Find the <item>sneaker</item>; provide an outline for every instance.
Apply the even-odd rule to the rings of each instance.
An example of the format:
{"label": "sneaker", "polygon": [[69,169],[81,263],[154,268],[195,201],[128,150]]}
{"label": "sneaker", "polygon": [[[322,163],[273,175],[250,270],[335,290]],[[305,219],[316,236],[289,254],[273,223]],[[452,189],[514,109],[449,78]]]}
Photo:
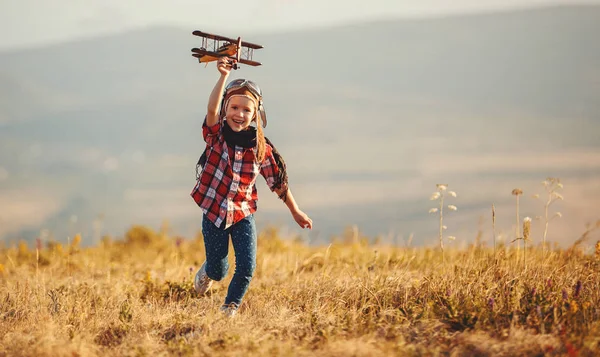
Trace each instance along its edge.
{"label": "sneaker", "polygon": [[201,295],[203,295],[208,291],[212,284],[213,280],[210,279],[206,273],[206,262],[204,262],[200,269],[198,271],[195,276],[194,283],[194,288],[197,293]]}
{"label": "sneaker", "polygon": [[228,317],[233,317],[236,315],[238,308],[239,308],[237,304],[233,303],[229,303],[231,304],[225,304],[220,307],[220,310]]}

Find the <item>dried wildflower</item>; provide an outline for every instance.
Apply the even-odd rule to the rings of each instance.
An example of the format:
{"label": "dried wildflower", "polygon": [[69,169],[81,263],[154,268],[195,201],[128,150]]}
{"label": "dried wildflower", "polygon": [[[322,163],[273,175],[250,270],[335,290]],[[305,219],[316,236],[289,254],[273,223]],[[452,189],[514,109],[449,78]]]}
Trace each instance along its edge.
{"label": "dried wildflower", "polygon": [[495,205],[493,204],[492,204],[492,223],[493,235],[494,253],[494,257],[496,257],[496,245],[497,247],[496,240],[496,230],[495,226],[496,222]]}
{"label": "dried wildflower", "polygon": [[[439,240],[440,248],[442,252],[442,257],[445,263],[443,233],[447,228],[443,223],[443,216],[445,193],[448,187],[448,184],[436,184],[437,192],[435,192],[430,196],[430,200],[438,200],[438,207],[432,208],[429,211],[429,213],[434,213],[439,212]],[[448,191],[446,194],[453,197],[457,197],[456,192],[452,191]],[[456,206],[452,205],[447,205],[447,208],[450,210],[456,211]],[[454,239],[454,237],[446,237],[449,239]]]}
{"label": "dried wildflower", "polygon": [[490,297],[488,300],[488,307],[491,309],[495,308],[494,307],[494,303],[495,301],[493,297]]}
{"label": "dried wildflower", "polygon": [[574,288],[574,298],[578,298],[580,294],[582,286],[582,284],[580,280],[578,280]]}
{"label": "dried wildflower", "polygon": [[72,245],[73,247],[77,247],[80,243],[82,238],[81,235],[82,234],[76,234],[73,239]]}
{"label": "dried wildflower", "polygon": [[570,312],[574,314],[579,310],[579,307],[576,301],[572,300],[570,306]]}
{"label": "dried wildflower", "polygon": [[21,257],[29,257],[30,255],[29,249],[27,243],[23,241],[20,241],[18,245],[18,256]]}
{"label": "dried wildflower", "polygon": [[[522,237],[520,233],[520,225],[519,204],[519,198],[523,193],[523,192],[520,188],[516,188],[512,190],[512,196],[513,194],[516,198],[516,217],[515,234],[515,238],[513,242],[518,240],[522,238]],[[517,247],[519,247],[518,243],[517,242]],[[517,257],[518,259],[518,255],[517,253]],[[525,240],[524,243],[522,244],[525,244]]]}
{"label": "dried wildflower", "polygon": [[526,217],[523,222],[523,237],[525,241],[527,241],[529,240],[531,224],[531,219],[530,217]]}
{"label": "dried wildflower", "polygon": [[563,188],[563,186],[559,178],[554,178],[550,177],[541,183],[545,186],[545,189],[548,197],[544,205],[544,221],[545,225],[542,240],[542,248],[543,253],[545,252],[546,240],[548,231],[549,221],[557,217],[562,217],[562,213],[558,212],[551,217],[548,216],[549,210],[549,206],[553,203],[558,200],[563,200],[563,196],[557,191]]}
{"label": "dried wildflower", "polygon": [[536,311],[539,317],[542,317],[542,310],[540,306],[538,304],[536,307]]}

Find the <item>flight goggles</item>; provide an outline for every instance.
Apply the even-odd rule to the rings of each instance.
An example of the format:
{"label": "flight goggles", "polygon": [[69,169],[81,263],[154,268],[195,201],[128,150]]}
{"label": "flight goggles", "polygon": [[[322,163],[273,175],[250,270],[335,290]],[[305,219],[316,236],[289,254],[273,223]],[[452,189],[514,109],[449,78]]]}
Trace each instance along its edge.
{"label": "flight goggles", "polygon": [[238,89],[244,87],[248,88],[259,100],[262,98],[262,92],[258,85],[252,81],[244,79],[236,79],[232,81],[224,88],[226,93],[232,90]]}
{"label": "flight goggles", "polygon": [[[266,127],[267,121],[266,113],[264,107],[262,99],[262,92],[259,86],[254,82],[250,80],[242,79],[235,79],[226,85],[224,92],[224,98],[229,91],[245,87],[254,95],[255,95],[258,101],[258,112],[260,116],[262,121],[263,127]],[[223,105],[220,110],[224,111]]]}

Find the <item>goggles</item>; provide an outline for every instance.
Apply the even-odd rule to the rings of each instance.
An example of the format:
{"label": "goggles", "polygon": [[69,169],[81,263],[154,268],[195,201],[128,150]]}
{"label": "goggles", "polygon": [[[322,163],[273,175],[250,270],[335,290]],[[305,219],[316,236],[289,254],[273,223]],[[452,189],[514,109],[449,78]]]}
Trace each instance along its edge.
{"label": "goggles", "polygon": [[[230,91],[242,88],[247,88],[256,98],[258,102],[258,108],[257,112],[260,116],[262,121],[263,127],[266,127],[267,123],[267,119],[265,110],[263,105],[262,96],[262,92],[259,86],[254,82],[250,80],[242,79],[235,79],[227,84],[224,90],[223,99],[225,98],[226,94]],[[222,103],[221,107],[221,111],[226,110],[222,106],[226,103]]]}
{"label": "goggles", "polygon": [[244,79],[236,79],[227,84],[225,88],[225,93],[230,92],[228,91],[238,89],[244,87],[245,87],[251,91],[257,98],[259,100],[261,100],[262,96],[262,92],[260,88],[257,84],[252,81]]}

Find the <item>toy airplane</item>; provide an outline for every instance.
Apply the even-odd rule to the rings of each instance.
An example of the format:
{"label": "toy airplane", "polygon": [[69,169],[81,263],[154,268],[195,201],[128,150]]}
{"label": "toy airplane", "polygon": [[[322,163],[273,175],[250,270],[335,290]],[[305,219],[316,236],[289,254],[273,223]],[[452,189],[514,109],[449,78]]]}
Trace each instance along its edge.
{"label": "toy airplane", "polygon": [[[263,46],[243,41],[238,36],[237,40],[218,35],[206,33],[196,30],[192,34],[202,38],[202,43],[201,47],[192,49],[192,56],[197,57],[200,63],[206,63],[218,60],[218,58],[227,57],[232,60],[235,59],[238,63],[242,63],[253,66],[258,66],[262,64],[252,60],[254,49],[261,49]],[[233,63],[233,69],[238,69],[237,63]]]}

